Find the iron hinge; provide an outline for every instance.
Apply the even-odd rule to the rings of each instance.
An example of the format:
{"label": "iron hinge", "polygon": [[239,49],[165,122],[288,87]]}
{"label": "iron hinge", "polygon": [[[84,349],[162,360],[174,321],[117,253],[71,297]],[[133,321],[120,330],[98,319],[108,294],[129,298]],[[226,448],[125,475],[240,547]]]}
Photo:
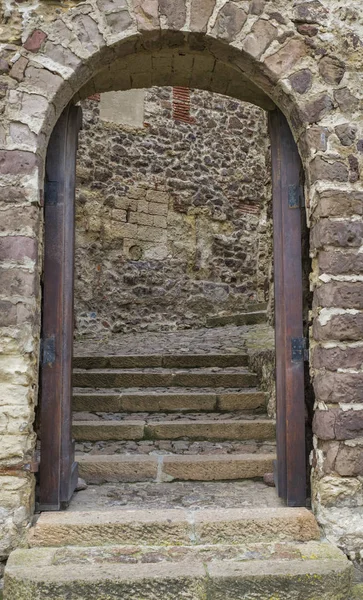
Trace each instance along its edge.
{"label": "iron hinge", "polygon": [[289,208],[298,208],[303,207],[305,206],[304,193],[301,185],[299,184],[293,184],[295,185],[290,185],[288,188],[288,204]]}
{"label": "iron hinge", "polygon": [[55,335],[43,339],[41,348],[42,364],[44,366],[52,366],[55,361]]}
{"label": "iron hinge", "polygon": [[52,181],[46,180],[44,188],[44,202],[45,206],[53,206],[57,205],[58,201],[59,186],[59,182],[57,181]]}
{"label": "iron hinge", "polygon": [[309,351],[307,347],[307,338],[303,337],[296,338],[291,338],[291,358],[292,362],[309,361]]}

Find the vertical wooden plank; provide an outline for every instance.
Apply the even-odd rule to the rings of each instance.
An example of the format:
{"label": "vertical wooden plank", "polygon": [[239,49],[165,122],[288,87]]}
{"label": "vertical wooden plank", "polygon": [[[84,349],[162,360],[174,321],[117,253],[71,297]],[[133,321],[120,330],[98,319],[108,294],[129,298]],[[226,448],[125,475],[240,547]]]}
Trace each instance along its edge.
{"label": "vertical wooden plank", "polygon": [[301,227],[301,214],[298,200],[302,193],[301,179],[302,167],[297,148],[288,124],[282,113],[277,110],[269,113],[269,127],[271,142],[273,194],[275,309],[276,377],[277,409],[277,481],[279,494],[286,502],[288,506],[306,506],[305,425],[304,388],[304,354],[294,356],[292,349],[295,340],[303,339]]}
{"label": "vertical wooden plank", "polygon": [[81,108],[69,104],[58,121],[51,136],[47,153],[44,199],[45,221],[42,338],[41,393],[41,418],[40,505],[42,510],[58,510],[67,505],[72,495],[77,482],[77,466],[74,462],[74,450],[71,432],[71,417],[73,328],[74,263],[75,197],[76,157],[79,131],[81,123]]}

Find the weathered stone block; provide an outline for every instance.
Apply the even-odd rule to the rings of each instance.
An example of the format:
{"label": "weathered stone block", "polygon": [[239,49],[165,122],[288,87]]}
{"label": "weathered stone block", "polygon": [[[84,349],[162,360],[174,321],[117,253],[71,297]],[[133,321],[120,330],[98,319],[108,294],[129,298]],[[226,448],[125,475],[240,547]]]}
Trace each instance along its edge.
{"label": "weathered stone block", "polygon": [[166,19],[166,23],[169,28],[173,30],[178,30],[182,28],[185,24],[186,18],[187,13],[185,0],[159,0],[159,5],[160,15]]}
{"label": "weathered stone block", "polygon": [[325,217],[343,217],[347,218],[351,215],[363,215],[363,192],[353,190],[349,191],[344,191],[336,189],[322,190],[318,196],[318,202],[315,214],[316,216]]}
{"label": "weathered stone block", "polygon": [[294,20],[297,22],[310,23],[324,23],[328,15],[328,11],[322,3],[318,0],[311,0],[307,2],[303,2],[299,4],[295,8],[295,16]]}
{"label": "weathered stone block", "polygon": [[312,160],[310,164],[310,179],[311,183],[321,180],[335,181],[342,182],[347,182],[349,179],[349,172],[347,166],[343,162],[336,160],[330,161],[320,156],[318,156]]}
{"label": "weathered stone block", "polygon": [[216,4],[216,0],[192,0],[191,7],[191,18],[190,25],[191,31],[203,32],[207,31],[207,27],[209,20],[212,15],[214,8]]}
{"label": "weathered stone block", "polygon": [[275,78],[278,79],[283,76],[286,77],[290,74],[292,67],[306,55],[307,49],[303,40],[294,38],[289,41],[279,50],[265,60],[265,64]]}
{"label": "weathered stone block", "polygon": [[359,476],[363,475],[363,447],[358,445],[359,446],[352,446],[342,445],[339,450],[337,456],[335,463],[335,469],[338,474],[342,476],[347,477]]}
{"label": "weathered stone block", "polygon": [[330,56],[324,56],[319,62],[319,72],[321,76],[325,82],[331,85],[335,85],[339,84],[342,80],[344,76],[346,68],[345,64],[341,60],[336,57]]}
{"label": "weathered stone block", "polygon": [[312,249],[322,248],[325,246],[350,247],[359,247],[362,245],[363,237],[363,223],[355,221],[350,221],[346,220],[342,221],[331,221],[326,219],[322,219],[311,229],[311,245]]}
{"label": "weathered stone block", "polygon": [[38,295],[38,290],[36,286],[38,279],[36,275],[27,271],[24,271],[18,268],[13,268],[9,269],[0,269],[0,287],[4,295],[12,296],[15,295],[17,296],[34,297]]}
{"label": "weathered stone block", "polygon": [[274,39],[276,39],[278,32],[277,28],[270,22],[262,19],[255,22],[251,30],[251,33],[247,35],[242,48],[249,54],[255,58],[260,58]]}
{"label": "weathered stone block", "polygon": [[10,151],[0,150],[0,175],[17,175],[20,173],[24,175],[30,174],[34,171],[38,164],[38,158],[34,153],[25,151],[16,150]]}
{"label": "weathered stone block", "polygon": [[246,21],[247,15],[242,8],[232,2],[228,1],[221,9],[219,13],[213,30],[213,34],[220,39],[231,41],[235,39]]}
{"label": "weathered stone block", "polygon": [[358,309],[363,309],[363,282],[331,282],[329,283],[323,284],[315,290],[314,299],[314,306],[331,307],[351,308]]}
{"label": "weathered stone block", "polygon": [[327,273],[335,275],[342,274],[358,274],[363,272],[363,254],[358,252],[344,252],[340,251],[326,250],[319,253],[318,257],[319,273]]}
{"label": "weathered stone block", "polygon": [[291,85],[294,90],[300,94],[304,94],[311,88],[313,77],[311,71],[307,69],[303,69],[292,74],[289,78]]}
{"label": "weathered stone block", "polygon": [[5,237],[0,237],[0,260],[13,260],[20,261],[26,259],[36,260],[37,256],[37,240],[33,238],[21,236],[7,236]]}
{"label": "weathered stone block", "polygon": [[325,372],[327,373],[317,375],[314,380],[314,388],[317,400],[332,404],[343,403],[359,403],[363,402],[363,373],[337,373]]}
{"label": "weathered stone block", "polygon": [[315,319],[313,327],[314,338],[319,341],[329,340],[348,341],[356,341],[361,340],[363,323],[363,313],[355,312],[354,311],[345,313],[333,315],[327,322],[322,323],[319,319]]}
{"label": "weathered stone block", "polygon": [[331,371],[337,371],[337,369],[353,369],[360,370],[363,365],[363,347],[348,347],[342,348],[338,347],[328,348],[318,346],[314,348],[312,355],[312,364],[314,368],[320,369],[324,368]]}
{"label": "weathered stone block", "polygon": [[24,48],[29,51],[36,53],[41,47],[44,42],[47,38],[48,37],[46,33],[41,30],[37,29],[32,32],[32,33],[27,39],[25,43],[24,44]]}

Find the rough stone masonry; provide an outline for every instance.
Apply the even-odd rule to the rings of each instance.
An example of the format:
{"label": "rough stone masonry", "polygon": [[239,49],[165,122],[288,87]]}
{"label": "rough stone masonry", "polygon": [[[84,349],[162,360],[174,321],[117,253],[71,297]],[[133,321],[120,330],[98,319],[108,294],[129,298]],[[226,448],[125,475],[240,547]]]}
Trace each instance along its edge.
{"label": "rough stone masonry", "polygon": [[2,7],[0,35],[1,48],[0,71],[1,114],[0,119],[1,233],[0,244],[1,322],[0,397],[1,413],[0,488],[2,556],[22,541],[33,510],[34,477],[30,468],[35,442],[33,419],[38,396],[38,365],[40,322],[40,279],[42,264],[42,196],[45,153],[49,136],[62,109],[73,99],[83,99],[95,93],[132,88],[148,88],[154,85],[197,87],[249,101],[269,111],[277,105],[287,117],[298,146],[305,170],[307,207],[313,263],[310,279],[314,297],[310,341],[312,349],[310,366],[316,394],[314,450],[311,457],[314,510],[328,537],[356,556],[363,548],[363,482],[362,438],[363,384],[362,283],[363,191],[361,176],[363,157],[363,96],[361,78],[363,55],[363,13],[357,3],[344,0],[246,0],[238,1],[192,0],[90,0],[83,3],[15,2],[10,0]]}
{"label": "rough stone masonry", "polygon": [[193,90],[184,120],[173,118],[173,88],[153,88],[132,97],[132,111],[137,107],[139,121],[133,124],[127,111],[129,92],[119,92],[94,97],[82,103],[83,123],[78,154],[76,284],[76,337],[103,336],[117,332],[154,331],[205,326],[207,317],[215,313],[244,311],[246,303],[267,300],[271,270],[272,248],[271,199],[268,138],[265,113],[257,107],[219,95]]}

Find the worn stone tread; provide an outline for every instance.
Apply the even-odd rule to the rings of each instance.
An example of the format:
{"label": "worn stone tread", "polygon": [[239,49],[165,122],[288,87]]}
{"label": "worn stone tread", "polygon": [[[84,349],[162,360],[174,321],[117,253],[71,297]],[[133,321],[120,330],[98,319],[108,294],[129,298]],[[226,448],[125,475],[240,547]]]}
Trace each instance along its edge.
{"label": "worn stone tread", "polygon": [[275,423],[268,419],[234,419],[214,421],[210,419],[189,420],[185,418],[175,421],[112,420],[82,421],[74,421],[72,428],[73,435],[76,441],[119,440],[126,439],[130,440],[175,439],[216,440],[265,440],[274,439],[275,433]]}
{"label": "worn stone tread", "polygon": [[63,562],[56,548],[27,549],[20,549],[13,553],[7,566],[5,578],[5,590],[7,598],[34,600],[62,600],[66,597],[70,600],[76,600],[101,597],[107,600],[118,597],[153,599],[159,597],[167,600],[181,597],[193,600],[235,599],[254,600],[270,600],[276,598],[284,600],[346,600],[350,589],[352,567],[344,557],[315,560],[291,559],[233,561],[229,560],[214,560],[205,563],[201,558],[179,562],[167,561],[130,564],[115,563],[112,559],[100,563],[94,560],[93,549],[80,549],[86,560],[77,563],[77,555],[73,564],[64,551]]}
{"label": "worn stone tread", "polygon": [[235,410],[258,411],[266,407],[266,394],[253,388],[247,388],[240,390],[231,388],[227,389],[169,388],[162,388],[156,391],[154,388],[141,390],[137,388],[114,390],[104,389],[96,391],[92,389],[81,389],[73,391],[73,410],[95,412],[105,411],[116,412],[142,412],[163,411],[170,412],[181,411],[188,412],[196,410],[200,412],[217,410],[222,411]]}
{"label": "worn stone tread", "polygon": [[258,310],[253,312],[240,313],[229,315],[217,315],[207,318],[206,325],[207,323],[207,327],[222,327],[226,325],[234,325],[238,326],[247,325],[253,325],[262,324],[266,322],[267,318],[267,314],[266,310]]}
{"label": "worn stone tread", "polygon": [[267,472],[272,472],[275,454],[266,454],[191,455],[148,455],[144,456],[134,455],[105,455],[77,454],[76,459],[79,464],[80,476],[90,483],[150,481],[210,481],[233,480],[260,478]]}
{"label": "worn stone tread", "polygon": [[99,369],[116,368],[120,369],[135,368],[150,368],[155,367],[174,368],[231,367],[248,366],[248,354],[168,354],[141,354],[137,355],[115,354],[106,355],[81,355],[73,357],[73,367],[83,369]]}
{"label": "worn stone tread", "polygon": [[229,368],[219,369],[215,368],[191,369],[164,369],[160,368],[150,369],[73,369],[73,385],[79,387],[113,388],[118,387],[191,387],[233,387],[243,388],[256,386],[258,382],[257,375],[242,367],[240,368]]}
{"label": "worn stone tread", "polygon": [[311,541],[320,539],[320,532],[315,518],[306,508],[284,508],[222,509],[211,509],[191,510],[181,509],[104,511],[66,511],[59,513],[42,513],[29,535],[29,546],[93,546],[109,544],[188,545],[231,543],[235,544],[253,541]]}

